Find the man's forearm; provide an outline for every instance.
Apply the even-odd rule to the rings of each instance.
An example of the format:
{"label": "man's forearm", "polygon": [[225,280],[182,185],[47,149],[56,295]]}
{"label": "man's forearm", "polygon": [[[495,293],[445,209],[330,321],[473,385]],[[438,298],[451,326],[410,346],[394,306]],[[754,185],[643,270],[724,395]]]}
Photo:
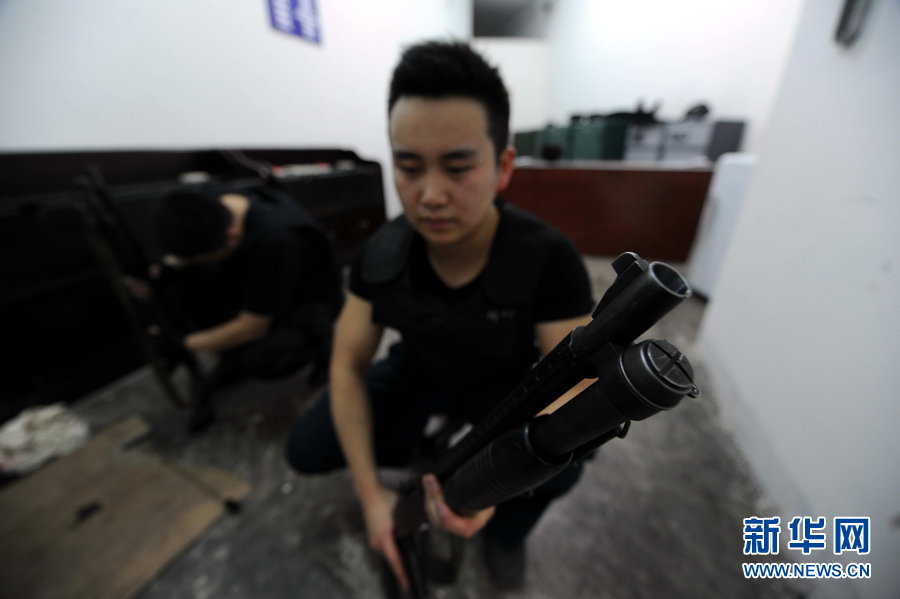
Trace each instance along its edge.
{"label": "man's forearm", "polygon": [[237,317],[220,325],[190,334],[184,340],[185,347],[192,351],[219,351],[239,346],[263,337],[268,331],[269,318],[245,313],[243,313]]}
{"label": "man's forearm", "polygon": [[356,373],[346,374],[332,367],[331,385],[331,408],[338,439],[348,464],[358,498],[364,504],[373,499],[382,489],[378,480],[374,452],[371,411],[365,387],[364,379]]}

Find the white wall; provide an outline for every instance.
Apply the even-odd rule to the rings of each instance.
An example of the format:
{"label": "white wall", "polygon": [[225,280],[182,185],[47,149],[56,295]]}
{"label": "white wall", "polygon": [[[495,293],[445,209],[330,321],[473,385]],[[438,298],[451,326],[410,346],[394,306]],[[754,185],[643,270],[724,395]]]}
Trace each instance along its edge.
{"label": "white wall", "polygon": [[[702,323],[699,340],[727,420],[770,495],[786,516],[872,516],[872,554],[852,561],[872,562],[873,579],[855,585],[865,597],[894,597],[900,587],[900,478],[897,463],[900,450],[900,157],[900,1],[875,0],[859,42],[848,50],[831,41],[843,1],[811,0],[804,4],[796,39],[774,107],[738,226],[724,263],[722,277]],[[820,588],[847,597],[845,583],[835,582]]]}
{"label": "white wall", "polygon": [[662,101],[659,117],[679,120],[689,107],[701,101],[711,105],[713,118],[745,118],[750,122],[742,144],[745,151],[755,151],[758,136],[766,120],[794,31],[801,0],[764,1],[754,0],[680,0],[676,2],[660,0],[567,0],[555,3],[547,36],[550,68],[548,92],[549,117],[558,124],[567,123],[571,114],[600,113],[633,108],[641,98],[646,106]]}
{"label": "white wall", "polygon": [[549,70],[547,59],[547,43],[539,39],[509,38],[475,38],[472,45],[485,56],[488,61],[499,68],[510,96],[511,112],[510,131],[518,131],[542,128],[547,122],[548,107],[547,102],[547,83]]}
{"label": "white wall", "polygon": [[316,45],[271,29],[265,0],[153,0],[118,2],[107,0],[5,0],[0,3],[0,151],[87,149],[246,147],[338,147],[356,150],[363,157],[379,160],[385,172],[391,212],[399,210],[391,185],[385,104],[390,73],[402,46],[427,37],[471,37],[471,0],[393,0],[388,4],[366,0],[318,1],[323,44]]}

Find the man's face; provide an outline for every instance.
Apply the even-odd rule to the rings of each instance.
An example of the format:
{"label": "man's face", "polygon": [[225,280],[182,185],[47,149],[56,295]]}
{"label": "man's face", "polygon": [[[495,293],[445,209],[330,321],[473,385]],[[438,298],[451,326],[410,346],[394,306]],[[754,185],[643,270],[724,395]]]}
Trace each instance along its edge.
{"label": "man's face", "polygon": [[464,241],[484,226],[492,212],[494,196],[508,184],[513,169],[514,149],[505,148],[498,161],[489,135],[486,110],[479,102],[468,98],[433,99],[418,97],[402,97],[394,105],[390,113],[390,139],[392,147],[395,182],[407,219],[429,244],[448,245]]}

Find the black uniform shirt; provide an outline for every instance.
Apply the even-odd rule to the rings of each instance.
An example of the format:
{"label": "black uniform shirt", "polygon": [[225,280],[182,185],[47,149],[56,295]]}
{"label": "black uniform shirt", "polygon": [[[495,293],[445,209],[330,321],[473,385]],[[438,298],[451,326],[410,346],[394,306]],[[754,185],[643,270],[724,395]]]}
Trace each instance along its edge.
{"label": "black uniform shirt", "polygon": [[253,313],[272,317],[274,324],[305,325],[309,319],[311,305],[317,318],[321,310],[315,306],[331,306],[326,310],[336,315],[341,303],[340,275],[325,234],[317,229],[310,217],[298,206],[259,197],[254,192],[248,192],[249,206],[245,217],[244,236],[236,250],[222,261],[194,268],[192,274],[200,290],[194,295],[202,299],[202,303],[214,324],[224,321],[245,310]]}
{"label": "black uniform shirt", "polygon": [[[410,358],[420,375],[446,387],[487,387],[496,392],[506,392],[519,382],[537,357],[534,341],[534,326],[539,323],[587,315],[593,306],[589,279],[579,253],[569,239],[540,219],[502,201],[497,202],[501,218],[487,265],[477,278],[461,288],[449,288],[435,273],[429,262],[424,239],[413,231],[402,276],[388,284],[370,283],[363,274],[366,252],[374,252],[372,243],[367,244],[354,263],[350,280],[350,292],[373,303],[373,318],[377,323],[399,329]],[[526,290],[521,297],[497,299],[497,288],[518,288]]]}

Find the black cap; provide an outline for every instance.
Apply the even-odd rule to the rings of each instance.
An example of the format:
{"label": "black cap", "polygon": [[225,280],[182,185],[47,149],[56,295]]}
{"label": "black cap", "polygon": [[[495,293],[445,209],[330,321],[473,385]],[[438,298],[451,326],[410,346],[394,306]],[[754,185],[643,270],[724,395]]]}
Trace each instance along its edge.
{"label": "black cap", "polygon": [[630,386],[646,401],[659,409],[668,409],[674,407],[684,395],[696,396],[700,393],[693,380],[694,372],[688,358],[673,345],[665,340],[645,340],[631,347],[623,353],[621,361],[622,372]]}

